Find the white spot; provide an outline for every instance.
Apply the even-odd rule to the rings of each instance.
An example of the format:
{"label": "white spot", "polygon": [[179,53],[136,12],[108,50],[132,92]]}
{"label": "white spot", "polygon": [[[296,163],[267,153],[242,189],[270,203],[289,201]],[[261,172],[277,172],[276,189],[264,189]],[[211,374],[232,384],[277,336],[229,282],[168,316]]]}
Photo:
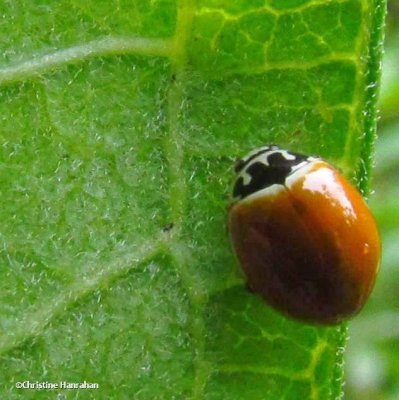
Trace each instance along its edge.
{"label": "white spot", "polygon": [[[244,163],[251,157],[260,152],[262,152],[255,157],[237,174],[236,181],[241,177],[243,182],[244,187],[250,185],[252,177],[247,171],[250,166],[255,164],[260,163],[268,167],[270,166],[268,159],[270,156],[277,153],[282,155],[287,161],[295,160],[296,156],[290,153],[289,151],[280,149],[276,146],[265,146],[252,151],[246,157],[242,159]],[[308,164],[318,159],[313,157],[309,157],[305,160],[291,167],[290,175],[294,172],[299,170],[304,167]],[[260,151],[264,150],[264,152]]]}
{"label": "white spot", "polygon": [[245,203],[253,201],[255,199],[262,197],[273,197],[286,190],[285,186],[283,185],[278,184],[274,184],[265,188],[257,191],[249,195],[242,199],[238,196],[238,197],[232,199],[233,204],[234,203],[238,202],[241,203]]}
{"label": "white spot", "polygon": [[246,168],[242,171],[241,171],[237,178],[242,177],[243,181],[243,183],[245,186],[249,185],[252,179],[251,175],[246,172]]}
{"label": "white spot", "polygon": [[308,159],[293,167],[292,173],[287,177],[285,183],[286,187],[290,188],[291,189],[295,182],[304,175],[315,169],[315,162],[317,162],[321,160],[319,159],[309,157]]}
{"label": "white spot", "polygon": [[279,149],[277,150],[271,151],[267,153],[268,155],[269,156],[273,154],[278,153],[282,155],[286,160],[295,160],[296,156],[292,154],[286,150]]}
{"label": "white spot", "polygon": [[241,159],[243,163],[247,162],[249,158],[250,158],[256,154],[260,152],[262,152],[262,154],[265,154],[266,151],[272,148],[271,146],[265,146],[255,149],[249,153],[244,157]]}

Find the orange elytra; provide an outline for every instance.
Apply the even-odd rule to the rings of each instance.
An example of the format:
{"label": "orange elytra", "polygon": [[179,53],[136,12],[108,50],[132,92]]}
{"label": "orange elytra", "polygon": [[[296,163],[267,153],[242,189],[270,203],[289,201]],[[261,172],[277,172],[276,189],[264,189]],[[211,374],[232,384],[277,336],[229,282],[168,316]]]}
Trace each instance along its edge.
{"label": "orange elytra", "polygon": [[318,157],[311,157],[281,149],[273,144],[255,150],[235,164],[236,175],[229,215],[229,230],[234,250],[246,276],[249,289],[259,295],[271,306],[288,316],[309,323],[328,325],[337,324],[357,314],[364,305],[373,288],[380,262],[380,239],[375,221],[367,205],[358,190],[332,166]]}

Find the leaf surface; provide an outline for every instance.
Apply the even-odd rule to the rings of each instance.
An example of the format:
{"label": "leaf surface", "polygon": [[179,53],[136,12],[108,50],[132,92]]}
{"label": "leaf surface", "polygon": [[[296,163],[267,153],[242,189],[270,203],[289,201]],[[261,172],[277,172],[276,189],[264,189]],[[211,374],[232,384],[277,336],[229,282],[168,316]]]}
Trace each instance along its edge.
{"label": "leaf surface", "polygon": [[290,1],[148,0],[137,2],[33,2],[20,0],[2,3],[1,66],[1,210],[0,349],[3,365],[1,398],[48,398],[50,391],[15,389],[15,382],[97,382],[100,389],[53,390],[66,398],[203,399],[335,399],[341,395],[342,357],[347,327],[321,328],[303,325],[283,318],[246,290],[244,279],[232,254],[225,226],[233,161],[256,146],[273,142],[301,152],[317,153],[336,164],[366,192],[375,121],[375,102],[384,0]]}

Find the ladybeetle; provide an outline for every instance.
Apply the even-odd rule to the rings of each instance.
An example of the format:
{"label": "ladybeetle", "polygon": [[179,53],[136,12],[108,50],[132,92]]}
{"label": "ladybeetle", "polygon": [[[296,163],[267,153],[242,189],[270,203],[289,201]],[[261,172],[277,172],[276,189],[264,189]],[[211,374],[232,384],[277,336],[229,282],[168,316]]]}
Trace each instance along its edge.
{"label": "ladybeetle", "polygon": [[235,165],[236,178],[233,189],[232,203],[229,212],[229,229],[233,247],[246,276],[249,289],[258,294],[272,306],[286,315],[305,322],[328,325],[340,323],[358,313],[365,303],[373,287],[380,263],[380,239],[374,218],[358,190],[333,167],[318,157],[311,157],[281,149],[273,144],[254,150]]}

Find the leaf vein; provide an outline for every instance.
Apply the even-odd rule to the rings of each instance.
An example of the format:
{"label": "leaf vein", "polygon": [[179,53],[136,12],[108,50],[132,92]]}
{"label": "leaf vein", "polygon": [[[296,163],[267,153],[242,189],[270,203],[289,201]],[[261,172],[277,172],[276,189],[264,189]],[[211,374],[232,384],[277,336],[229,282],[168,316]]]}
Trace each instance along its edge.
{"label": "leaf vein", "polygon": [[95,57],[123,54],[128,54],[148,56],[170,57],[172,54],[172,39],[164,38],[122,37],[105,37],[85,43],[56,51],[40,56],[36,56],[15,65],[4,67],[0,69],[0,83],[8,83],[31,78],[55,69],[63,65],[82,62]]}

